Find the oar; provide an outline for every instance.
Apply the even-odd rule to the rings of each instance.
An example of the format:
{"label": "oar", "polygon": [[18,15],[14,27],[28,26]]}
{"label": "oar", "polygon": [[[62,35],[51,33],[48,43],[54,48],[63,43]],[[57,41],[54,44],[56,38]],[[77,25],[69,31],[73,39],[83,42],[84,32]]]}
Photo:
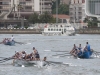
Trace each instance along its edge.
{"label": "oar", "polygon": [[63,53],[61,54],[57,54],[51,56],[56,56],[60,55],[71,54],[69,53]]}
{"label": "oar", "polygon": [[44,61],[47,62],[49,64],[53,64],[51,63],[55,64],[59,64],[66,65],[70,65],[70,63],[61,62],[49,61]]}
{"label": "oar", "polygon": [[62,62],[58,62],[52,61],[45,61],[50,64],[50,63],[61,64],[62,64]]}
{"label": "oar", "polygon": [[9,58],[5,58],[1,60],[0,59],[0,63],[5,62],[14,58],[10,57]]}
{"label": "oar", "polygon": [[1,45],[3,42],[0,42]]}
{"label": "oar", "polygon": [[21,44],[25,44],[26,43],[18,42],[15,41],[15,43]]}
{"label": "oar", "polygon": [[65,51],[60,51],[48,50],[43,50],[49,52],[49,51],[52,52],[68,52],[70,51],[66,51],[64,50]]}
{"label": "oar", "polygon": [[70,55],[61,55],[58,57],[62,57],[71,56],[73,55],[68,54]]}

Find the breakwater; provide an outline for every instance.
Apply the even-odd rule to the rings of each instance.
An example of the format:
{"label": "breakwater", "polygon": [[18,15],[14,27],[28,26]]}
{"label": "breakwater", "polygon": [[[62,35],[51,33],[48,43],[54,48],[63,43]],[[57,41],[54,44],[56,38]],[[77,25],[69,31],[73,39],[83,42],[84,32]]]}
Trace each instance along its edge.
{"label": "breakwater", "polygon": [[85,29],[80,29],[76,30],[76,33],[81,34],[100,34],[100,28],[87,28]]}
{"label": "breakwater", "polygon": [[41,34],[42,32],[42,30],[40,29],[0,29],[0,34]]}
{"label": "breakwater", "polygon": [[[41,34],[43,30],[44,29],[0,29],[0,34]],[[100,28],[88,28],[84,29],[76,29],[76,33],[79,34],[100,34]]]}

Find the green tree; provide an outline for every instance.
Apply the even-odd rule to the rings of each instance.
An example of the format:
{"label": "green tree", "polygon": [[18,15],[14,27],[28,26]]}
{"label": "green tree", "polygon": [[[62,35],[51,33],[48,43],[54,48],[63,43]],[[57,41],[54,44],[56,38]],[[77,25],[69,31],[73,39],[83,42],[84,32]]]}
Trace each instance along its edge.
{"label": "green tree", "polygon": [[28,21],[33,24],[35,23],[39,23],[39,15],[36,13],[32,14],[29,18]]}
{"label": "green tree", "polygon": [[83,22],[88,23],[88,27],[97,27],[99,21],[98,20],[96,17],[90,17],[92,18],[88,17],[83,20],[85,21]]}
{"label": "green tree", "polygon": [[45,13],[40,15],[39,18],[40,22],[43,23],[52,23],[53,22],[54,24],[55,20],[52,15],[47,12],[45,12]]}
{"label": "green tree", "polygon": [[59,4],[58,13],[59,14],[64,14],[68,15],[69,13],[69,5],[65,4],[61,4],[60,6]]}
{"label": "green tree", "polygon": [[[69,13],[69,5],[65,4],[60,4],[60,0],[58,0],[58,14],[64,14],[68,15]],[[52,9],[52,14],[56,14],[56,2],[57,1],[53,2]]]}

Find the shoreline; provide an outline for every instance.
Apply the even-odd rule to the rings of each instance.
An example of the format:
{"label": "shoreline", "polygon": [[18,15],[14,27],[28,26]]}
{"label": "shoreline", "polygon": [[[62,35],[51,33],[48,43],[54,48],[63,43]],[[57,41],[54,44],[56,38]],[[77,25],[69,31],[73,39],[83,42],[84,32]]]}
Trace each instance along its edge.
{"label": "shoreline", "polygon": [[[0,29],[0,34],[42,34],[43,29]],[[100,34],[100,28],[88,28],[86,29],[76,29],[76,34]]]}
{"label": "shoreline", "polygon": [[0,29],[0,34],[42,34],[42,31],[39,29]]}

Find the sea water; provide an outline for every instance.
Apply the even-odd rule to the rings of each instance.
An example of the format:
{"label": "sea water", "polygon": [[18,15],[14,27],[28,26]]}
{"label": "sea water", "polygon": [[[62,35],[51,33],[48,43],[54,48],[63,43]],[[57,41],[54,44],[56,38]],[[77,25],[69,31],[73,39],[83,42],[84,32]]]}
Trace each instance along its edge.
{"label": "sea water", "polygon": [[[91,59],[79,59],[73,58],[73,57],[66,54],[65,56],[65,50],[66,52],[70,52],[70,49],[71,51],[73,46],[75,43],[78,47],[80,43],[81,44],[82,44],[83,49],[86,44],[86,42],[90,42],[89,43],[92,49],[94,49],[96,51],[100,52],[100,35],[96,34],[77,34],[74,36],[44,36],[40,34],[13,34],[14,38],[15,41],[23,43],[23,44],[16,43],[15,46],[10,46],[2,44],[0,44],[0,57],[10,57],[14,55],[15,53],[15,51],[22,51],[24,50],[28,54],[34,51],[32,49],[34,46],[38,51],[40,55],[41,61],[45,56],[47,57],[47,61],[52,61],[56,63],[52,63],[47,66],[43,67],[31,66],[27,67],[23,66],[21,67],[13,66],[12,64],[12,60],[11,60],[4,62],[0,63],[0,75],[100,75],[100,61],[99,56],[97,59],[96,57]],[[10,38],[12,34],[0,34],[0,42],[5,38]],[[56,56],[51,56],[53,55],[58,55]],[[56,62],[61,62],[61,64],[59,63]],[[59,55],[60,54],[62,55]]]}

